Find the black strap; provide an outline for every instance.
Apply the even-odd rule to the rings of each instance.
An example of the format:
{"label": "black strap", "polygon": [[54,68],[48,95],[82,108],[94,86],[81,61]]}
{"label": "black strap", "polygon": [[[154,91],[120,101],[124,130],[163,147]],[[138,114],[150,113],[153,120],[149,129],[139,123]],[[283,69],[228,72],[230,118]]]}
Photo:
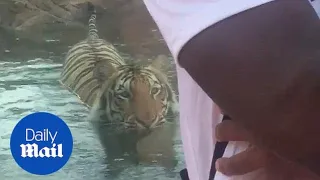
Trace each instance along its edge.
{"label": "black strap", "polygon": [[[216,173],[215,164],[216,160],[222,157],[227,146],[228,142],[216,142],[215,149],[214,148],[214,153],[212,161],[210,173],[209,180],[214,180],[215,175]],[[186,168],[180,171],[180,176],[182,180],[189,180],[189,178],[188,173]],[[231,120],[231,118],[229,116],[225,115],[224,116],[222,121],[227,120]]]}
{"label": "black strap", "polygon": [[[216,142],[214,153],[212,161],[210,173],[209,180],[214,180],[214,179],[216,172],[215,164],[216,160],[222,157],[228,144],[228,142]],[[232,119],[228,116],[226,115],[224,116],[222,121],[226,120],[230,120]]]}

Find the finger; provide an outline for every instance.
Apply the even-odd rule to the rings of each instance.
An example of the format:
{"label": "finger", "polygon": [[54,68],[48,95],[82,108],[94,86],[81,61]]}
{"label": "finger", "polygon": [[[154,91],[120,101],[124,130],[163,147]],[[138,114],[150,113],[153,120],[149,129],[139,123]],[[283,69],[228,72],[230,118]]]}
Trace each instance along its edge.
{"label": "finger", "polygon": [[267,162],[271,161],[272,156],[268,154],[263,151],[260,150],[255,147],[251,147],[253,148],[248,148],[248,149],[229,158],[225,158],[225,157],[221,158],[216,161],[216,169],[223,174],[227,175],[228,176],[238,175],[242,175],[259,169],[260,168],[267,166]]}
{"label": "finger", "polygon": [[215,134],[217,141],[246,141],[248,140],[250,136],[248,131],[247,131],[239,125],[234,122],[231,120],[227,120],[218,124],[215,129]]}

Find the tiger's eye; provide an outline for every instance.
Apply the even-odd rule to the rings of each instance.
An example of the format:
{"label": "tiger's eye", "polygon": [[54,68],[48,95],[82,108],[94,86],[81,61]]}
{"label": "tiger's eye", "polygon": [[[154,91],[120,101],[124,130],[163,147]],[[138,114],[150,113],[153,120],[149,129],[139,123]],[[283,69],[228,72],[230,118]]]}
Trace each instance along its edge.
{"label": "tiger's eye", "polygon": [[122,98],[125,99],[131,98],[130,97],[130,93],[126,91],[124,91],[118,95]]}
{"label": "tiger's eye", "polygon": [[154,95],[159,93],[160,92],[160,88],[154,87],[151,89],[151,94],[153,94]]}

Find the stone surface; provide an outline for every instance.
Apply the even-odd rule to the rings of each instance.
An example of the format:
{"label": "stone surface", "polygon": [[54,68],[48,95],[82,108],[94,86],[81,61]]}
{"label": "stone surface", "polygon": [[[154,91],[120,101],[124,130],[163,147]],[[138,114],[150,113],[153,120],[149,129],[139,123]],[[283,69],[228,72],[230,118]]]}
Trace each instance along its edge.
{"label": "stone surface", "polygon": [[[0,58],[18,58],[22,56],[30,58],[37,57],[63,56],[70,46],[84,38],[87,33],[87,24],[88,14],[86,8],[86,4],[87,0],[0,0]],[[97,13],[97,27],[101,37],[113,43],[122,51],[135,58],[146,59],[153,57],[159,54],[170,54],[154,22],[145,7],[142,0],[116,0],[112,1],[96,0],[91,0],[92,3],[96,5]]]}

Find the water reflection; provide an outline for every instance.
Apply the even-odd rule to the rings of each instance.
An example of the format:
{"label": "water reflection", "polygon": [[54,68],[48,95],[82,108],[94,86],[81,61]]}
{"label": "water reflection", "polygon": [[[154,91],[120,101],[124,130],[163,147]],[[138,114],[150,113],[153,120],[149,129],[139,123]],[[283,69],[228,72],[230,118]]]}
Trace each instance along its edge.
{"label": "water reflection", "polygon": [[140,165],[140,164],[148,166],[159,166],[163,167],[166,171],[170,172],[176,166],[177,162],[175,155],[174,144],[174,140],[176,129],[176,123],[167,124],[163,127],[157,129],[151,132],[133,132],[119,133],[114,131],[114,129],[100,123],[92,123],[95,130],[103,147],[107,157],[106,162],[109,166],[109,171],[114,180],[128,165]]}
{"label": "water reflection", "polygon": [[103,126],[98,129],[87,121],[88,110],[72,93],[61,87],[57,80],[60,74],[62,66],[61,60],[57,59],[39,59],[30,60],[0,61],[0,159],[1,163],[0,174],[0,179],[11,180],[31,180],[44,179],[40,176],[31,175],[23,171],[14,161],[11,155],[9,147],[10,136],[13,128],[22,117],[32,112],[39,111],[48,111],[56,114],[63,118],[69,126],[74,137],[74,150],[68,163],[58,172],[45,177],[46,179],[53,180],[61,179],[72,180],[99,180],[114,179],[118,180],[137,179],[147,180],[152,179],[179,179],[178,175],[178,171],[184,167],[179,132],[175,132],[177,129],[175,124],[159,130],[147,136],[143,135],[121,134],[113,134]]}

